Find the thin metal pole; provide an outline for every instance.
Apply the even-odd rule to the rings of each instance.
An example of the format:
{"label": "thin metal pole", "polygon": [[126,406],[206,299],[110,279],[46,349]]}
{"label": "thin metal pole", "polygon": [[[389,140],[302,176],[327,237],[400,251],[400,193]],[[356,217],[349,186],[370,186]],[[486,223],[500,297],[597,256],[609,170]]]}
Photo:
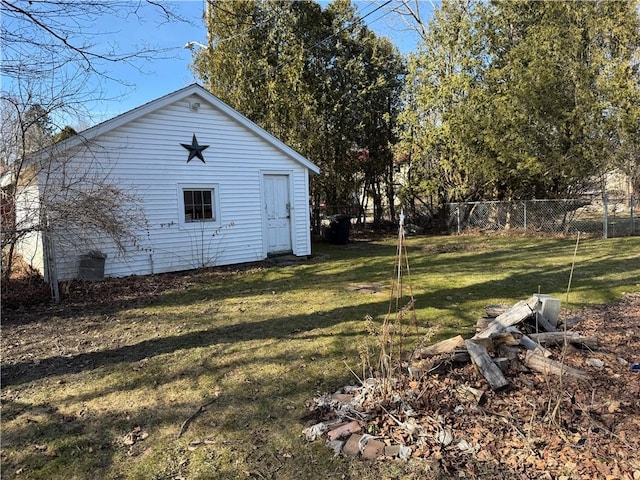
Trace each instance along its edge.
{"label": "thin metal pole", "polygon": [[631,235],[635,235],[634,213],[635,203],[635,197],[632,195],[630,198],[630,211]]}
{"label": "thin metal pole", "polygon": [[606,239],[608,238],[608,196],[606,192],[607,191],[603,192],[603,205],[604,209],[603,214],[603,238]]}

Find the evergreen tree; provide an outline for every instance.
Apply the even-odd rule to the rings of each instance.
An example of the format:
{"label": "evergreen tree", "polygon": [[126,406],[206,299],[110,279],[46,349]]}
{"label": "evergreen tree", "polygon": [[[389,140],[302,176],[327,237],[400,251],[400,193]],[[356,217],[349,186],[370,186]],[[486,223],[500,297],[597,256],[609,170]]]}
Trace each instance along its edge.
{"label": "evergreen tree", "polygon": [[495,184],[497,197],[555,197],[572,196],[592,187],[594,179],[600,178],[615,162],[623,136],[629,142],[638,143],[625,135],[623,125],[637,115],[639,93],[637,80],[632,73],[632,63],[640,45],[638,14],[631,2],[496,2],[487,22],[487,31],[491,47],[492,63],[487,79],[488,105],[485,126],[485,161],[492,162],[500,181]]}
{"label": "evergreen tree", "polygon": [[483,182],[483,169],[478,167],[475,157],[473,137],[477,135],[476,103],[483,80],[484,64],[481,36],[477,31],[478,12],[482,5],[471,0],[459,1],[445,1],[435,13],[425,32],[425,36],[418,52],[410,57],[406,88],[404,95],[406,108],[402,116],[402,133],[404,158],[407,177],[401,193],[408,203],[418,199],[433,198],[437,204],[472,199],[482,194]]}
{"label": "evergreen tree", "polygon": [[408,199],[434,199],[437,204],[462,200],[567,197],[588,190],[612,168],[618,166],[634,176],[638,171],[640,89],[638,71],[640,44],[639,12],[635,1],[549,2],[525,2],[495,1],[488,4],[470,0],[462,2],[444,1],[426,28],[420,50],[410,61],[403,117],[403,151],[408,177],[401,193]]}
{"label": "evergreen tree", "polygon": [[402,64],[396,49],[388,41],[379,39],[364,25],[349,0],[331,2],[323,11],[316,2],[304,1],[247,0],[240,2],[209,4],[206,19],[209,36],[209,46],[195,54],[194,69],[213,93],[258,124],[292,146],[320,166],[321,174],[312,178],[312,194],[316,204],[323,202],[331,209],[329,213],[346,212],[356,205],[362,192],[373,192],[378,219],[382,217],[382,193],[385,188],[389,206],[393,204],[392,159],[389,146],[393,140],[393,120],[397,113],[399,82]]}

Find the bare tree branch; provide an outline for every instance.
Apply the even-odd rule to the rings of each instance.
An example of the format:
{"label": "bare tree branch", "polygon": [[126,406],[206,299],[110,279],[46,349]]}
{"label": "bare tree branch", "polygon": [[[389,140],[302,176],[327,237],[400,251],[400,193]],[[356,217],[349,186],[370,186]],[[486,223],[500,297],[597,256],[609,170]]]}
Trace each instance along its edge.
{"label": "bare tree branch", "polygon": [[[71,152],[59,152],[57,146],[58,134],[70,123],[82,123],[90,114],[91,102],[106,100],[101,82],[114,81],[126,86],[124,81],[109,74],[105,66],[112,63],[123,63],[140,71],[147,60],[168,58],[172,49],[162,49],[148,45],[134,46],[105,45],[100,39],[115,32],[99,31],[99,20],[110,18],[147,21],[148,7],[160,13],[160,24],[187,21],[172,11],[169,3],[152,0],[140,1],[120,0],[0,0],[0,49],[2,53],[0,72],[5,79],[0,94],[0,177],[2,181],[2,274],[6,282],[9,278],[14,251],[21,242],[37,234],[46,234],[53,246],[76,245],[80,242],[90,243],[93,238],[108,237],[119,251],[139,247],[139,234],[146,227],[134,190],[121,187],[95,155],[93,163],[81,162],[75,167],[68,160]],[[91,153],[97,145],[83,144],[84,151]],[[37,151],[46,152],[35,161],[32,154]],[[110,153],[100,152],[104,160]]]}
{"label": "bare tree branch", "polygon": [[140,70],[134,62],[168,57],[173,48],[161,49],[152,45],[144,45],[136,47],[116,45],[100,46],[98,40],[105,35],[115,33],[97,30],[98,20],[110,17],[122,19],[132,15],[140,21],[148,21],[140,11],[140,6],[147,5],[162,13],[162,23],[187,21],[164,4],[151,0],[144,2],[114,1],[82,1],[54,0],[34,2],[22,0],[0,0],[0,11],[2,18],[0,42],[4,54],[0,72],[9,77],[40,76],[57,72],[66,65],[73,64],[94,75],[107,75],[101,69],[101,64],[122,62]]}

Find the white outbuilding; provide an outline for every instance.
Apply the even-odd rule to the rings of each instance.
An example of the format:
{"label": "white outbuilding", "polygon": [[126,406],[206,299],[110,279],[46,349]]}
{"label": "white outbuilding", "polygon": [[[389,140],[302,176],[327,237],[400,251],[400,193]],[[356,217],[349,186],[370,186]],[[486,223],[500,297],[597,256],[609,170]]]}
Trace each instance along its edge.
{"label": "white outbuilding", "polygon": [[[38,174],[38,192],[30,192],[31,199],[56,194],[75,179],[115,186],[133,199],[131,205],[120,205],[121,215],[130,216],[136,234],[134,240],[118,245],[109,235],[97,234],[95,228],[83,229],[80,221],[71,226],[56,223],[56,215],[52,215],[46,238],[40,233],[29,236],[20,244],[24,259],[35,267],[62,280],[96,276],[95,266],[105,269],[97,276],[114,277],[141,275],[258,261],[280,254],[311,255],[311,236],[309,202],[309,176],[320,171],[316,165],[230,107],[199,85],[193,84],[88,129],[56,145],[56,168],[44,169]],[[88,208],[111,208],[109,203],[80,207],[83,197],[68,198],[66,214],[57,216],[62,224],[76,204],[79,216]]]}

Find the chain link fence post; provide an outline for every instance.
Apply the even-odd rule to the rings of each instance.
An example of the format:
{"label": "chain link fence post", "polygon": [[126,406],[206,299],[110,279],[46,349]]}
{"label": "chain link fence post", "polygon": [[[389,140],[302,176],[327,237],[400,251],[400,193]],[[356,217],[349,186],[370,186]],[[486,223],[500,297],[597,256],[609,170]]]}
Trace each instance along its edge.
{"label": "chain link fence post", "polygon": [[630,223],[631,235],[635,235],[635,221],[634,217],[635,201],[635,197],[632,195],[630,198]]}
{"label": "chain link fence post", "polygon": [[603,238],[606,239],[608,238],[608,196],[605,191],[603,195]]}

